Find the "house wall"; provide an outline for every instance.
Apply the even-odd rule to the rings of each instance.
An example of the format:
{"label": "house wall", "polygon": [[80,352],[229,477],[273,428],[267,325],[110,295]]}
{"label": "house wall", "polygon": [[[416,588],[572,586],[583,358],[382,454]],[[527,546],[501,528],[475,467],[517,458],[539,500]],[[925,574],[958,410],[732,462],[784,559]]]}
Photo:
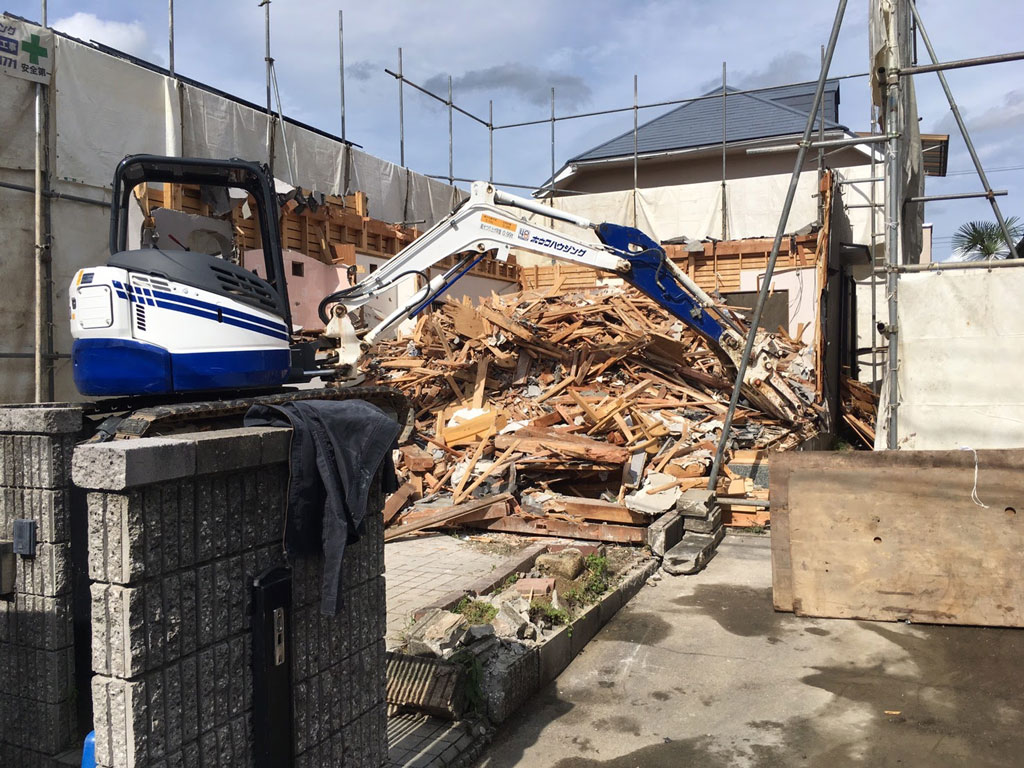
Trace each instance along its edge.
{"label": "house wall", "polygon": [[[818,299],[816,293],[817,269],[810,268],[776,271],[772,276],[771,291],[779,290],[788,292],[789,313],[787,330],[791,337],[796,338],[802,324],[803,330],[799,338],[810,345],[816,337]],[[765,273],[760,270],[744,270],[740,277],[740,286],[742,291],[758,291],[763,283]]]}
{"label": "house wall", "polygon": [[[397,306],[409,300],[417,291],[418,281],[413,275],[400,281],[364,305],[364,320],[371,327],[393,312]],[[463,297],[469,297],[475,305],[482,299],[490,297],[492,292],[501,294],[519,291],[519,283],[473,275],[466,275],[457,281],[442,297],[461,301]],[[357,264],[364,270],[358,279],[363,280],[367,274],[385,264],[388,260],[357,253]],[[406,320],[381,337],[393,339],[398,331],[411,327],[412,321]],[[435,268],[426,270],[429,277],[440,274],[442,270]]]}
{"label": "house wall", "polygon": [[[690,240],[714,239],[737,239],[774,236],[791,178],[792,165],[786,172],[732,179],[726,183],[728,237],[722,238],[721,180],[639,188],[635,196],[635,218],[631,174],[628,188],[619,191],[557,197],[549,203],[552,207],[579,215],[597,222],[609,222],[637,227],[659,242],[682,238]],[[817,168],[802,173],[784,232],[795,233],[813,225],[818,220]],[[870,243],[871,232],[869,208],[850,208],[846,212],[849,223],[850,242]],[[595,243],[596,237],[591,233],[564,222],[553,222],[543,217],[530,217],[579,240]],[[835,169],[839,178],[868,179],[870,166],[845,166]],[[521,265],[543,264],[549,260],[527,256],[519,258]]]}
{"label": "house wall", "polygon": [[[308,331],[324,327],[318,316],[318,303],[327,295],[348,286],[347,269],[344,265],[329,265],[296,251],[286,250],[283,254],[284,270],[291,309],[293,326],[301,326]],[[265,278],[264,256],[261,248],[244,252],[243,265],[259,276]],[[300,265],[303,275],[296,275],[293,265]]]}
{"label": "house wall", "polygon": [[[684,154],[669,158],[640,160],[636,182],[640,188],[648,188],[712,182],[720,184],[722,179],[721,153],[719,149]],[[592,193],[632,190],[633,184],[633,167],[631,159],[603,165],[599,163],[579,165],[576,174],[565,182],[565,187],[575,192]],[[745,151],[726,151],[726,180],[792,173],[795,157],[794,153],[748,155]],[[851,167],[869,163],[869,158],[857,149],[848,148],[828,157],[828,167]],[[816,167],[816,152],[808,155],[807,168]]]}

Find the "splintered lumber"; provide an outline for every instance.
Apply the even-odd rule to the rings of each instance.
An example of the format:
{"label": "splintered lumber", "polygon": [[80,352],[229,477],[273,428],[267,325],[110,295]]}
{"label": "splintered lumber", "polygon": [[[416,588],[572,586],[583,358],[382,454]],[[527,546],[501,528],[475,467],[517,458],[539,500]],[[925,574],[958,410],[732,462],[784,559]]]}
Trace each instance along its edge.
{"label": "splintered lumber", "polygon": [[[517,499],[537,490],[546,494],[541,516],[518,512],[495,519],[459,519],[454,523],[536,535],[563,535],[595,540],[636,541],[649,521],[621,505],[627,490],[670,485],[681,489],[705,486],[736,373],[694,331],[633,288],[605,287],[582,293],[571,279],[557,289],[495,295],[473,308],[468,300],[437,302],[423,312],[410,333],[378,342],[361,366],[367,384],[397,387],[414,402],[420,444],[429,443],[427,451],[406,450],[397,466],[417,494],[462,505],[509,488]],[[758,331],[766,373],[757,385],[744,389],[730,439],[736,451],[789,450],[818,433],[825,411],[812,351],[784,333],[771,336]],[[870,396],[854,383],[843,388],[851,405],[845,419],[865,440],[874,418]],[[392,520],[393,530],[424,515],[419,509]],[[756,492],[737,486],[737,499],[751,498]],[[671,478],[646,483],[651,473],[664,473]],[[727,470],[721,479],[723,493],[730,478]],[[736,313],[738,328],[744,331],[743,315]],[[498,456],[487,464],[482,457]]]}
{"label": "splintered lumber", "polygon": [[483,407],[484,398],[485,394],[488,365],[488,358],[483,358],[478,362],[473,392],[472,408],[479,409]]}
{"label": "splintered lumber", "polygon": [[650,522],[649,516],[635,512],[620,504],[596,499],[557,495],[543,503],[542,507],[546,514],[561,513],[591,521],[646,525]]}
{"label": "splintered lumber", "polygon": [[503,419],[499,419],[499,414],[493,411],[487,411],[481,415],[453,427],[445,427],[443,435],[445,443],[450,446],[474,442],[482,436],[504,426]]}
{"label": "splintered lumber", "polygon": [[438,523],[431,520],[437,516],[438,512],[446,508],[431,507],[415,508],[406,511],[401,518],[402,527],[425,521],[427,522],[426,529],[460,525],[464,521],[492,519],[509,515],[509,507],[507,503],[498,501],[487,506],[482,506],[477,510],[463,513],[455,520]]}
{"label": "splintered lumber", "polygon": [[407,445],[401,447],[400,451],[402,455],[404,466],[414,472],[426,472],[433,469],[435,462],[433,456],[425,451],[414,445]]}
{"label": "splintered lumber", "polygon": [[[457,491],[453,496],[453,501],[458,502],[463,497],[470,494],[484,482],[489,477],[500,469],[504,469],[507,465],[507,457],[519,448],[519,440],[512,443],[501,455],[497,457],[490,467],[485,471],[467,488],[463,491]],[[469,477],[469,471],[467,470],[466,476]]]}
{"label": "splintered lumber", "polygon": [[630,454],[629,450],[586,437],[559,432],[549,428],[525,427],[511,434],[499,435],[495,440],[495,447],[502,451],[519,440],[519,447],[523,452],[535,454],[549,452],[584,459],[598,463],[620,465],[629,460]]}
{"label": "splintered lumber", "polygon": [[873,448],[875,440],[875,426],[877,415],[878,397],[867,385],[843,375],[841,379],[840,398],[840,406],[844,421],[851,427],[852,431],[867,448]]}
{"label": "splintered lumber", "polygon": [[461,496],[466,483],[471,476],[472,471],[478,462],[487,446],[486,440],[482,440],[471,458],[470,462],[453,492],[453,501],[457,503]]}
{"label": "splintered lumber", "polygon": [[483,499],[476,499],[438,511],[434,514],[406,525],[397,526],[385,531],[384,540],[389,541],[409,533],[440,525],[449,524],[457,520],[461,517],[497,505],[504,505],[507,513],[508,503],[513,497],[508,493]]}
{"label": "splintered lumber", "polygon": [[579,522],[548,517],[525,517],[512,515],[491,520],[469,521],[463,523],[470,527],[490,530],[533,535],[564,537],[590,541],[600,541],[627,544],[641,544],[645,542],[646,531],[645,527],[599,523]]}
{"label": "splintered lumber", "polygon": [[415,493],[415,488],[412,482],[405,482],[397,491],[391,495],[385,503],[383,510],[383,518],[386,527],[397,515],[402,508],[410,499]]}

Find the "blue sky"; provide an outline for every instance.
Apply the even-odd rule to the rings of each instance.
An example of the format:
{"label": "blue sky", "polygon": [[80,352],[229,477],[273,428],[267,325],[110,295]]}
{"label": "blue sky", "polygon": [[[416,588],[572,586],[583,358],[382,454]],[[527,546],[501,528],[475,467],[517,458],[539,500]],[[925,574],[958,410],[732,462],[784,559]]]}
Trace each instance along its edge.
{"label": "blue sky", "polygon": [[[518,0],[509,3],[490,0],[384,0],[356,3],[314,0],[272,0],[272,46],[286,115],[340,134],[337,23],[338,8],[345,14],[347,136],[371,153],[395,161],[399,156],[397,83],[383,68],[397,69],[397,48],[403,47],[405,76],[445,91],[449,74],[454,78],[454,102],[486,119],[489,99],[493,99],[496,124],[543,118],[550,114],[550,87],[555,86],[557,115],[632,105],[634,73],[639,76],[640,103],[697,95],[720,80],[723,59],[727,62],[730,85],[752,87],[814,79],[835,11],[834,3],[817,0],[728,0]],[[263,12],[255,0],[176,0],[176,67],[181,73],[256,102],[264,101]],[[1000,200],[1004,215],[1024,215],[1024,144],[1019,140],[1024,117],[1024,62],[949,72],[948,77],[994,186],[1011,192]],[[164,65],[167,60],[167,5],[163,2],[125,2],[121,0],[49,0],[49,23],[82,38],[97,40]],[[921,0],[919,6],[940,58],[953,59],[1019,49],[1018,34],[992,35],[995,28],[1013,31],[1024,27],[1024,4],[979,0],[971,4]],[[447,110],[407,88],[405,100],[406,164],[421,173],[448,174]],[[549,126],[495,132],[495,180],[509,183],[537,185],[551,172]],[[557,123],[557,163],[632,126],[632,116],[628,114]],[[867,71],[866,2],[853,2],[849,7],[831,74],[853,74]],[[455,114],[455,176],[487,178],[487,129]],[[993,217],[986,201],[929,203],[925,218],[936,225],[936,255],[948,252],[948,237],[963,220]],[[916,77],[922,131],[955,134],[955,127],[935,75]],[[962,141],[953,135],[948,179],[928,179],[928,193],[978,191],[977,176],[958,173],[972,168]],[[853,130],[868,130],[869,97],[865,78],[842,82],[840,119]],[[2,9],[38,20],[39,1],[3,0]],[[653,118],[660,110],[641,112],[641,119]]]}

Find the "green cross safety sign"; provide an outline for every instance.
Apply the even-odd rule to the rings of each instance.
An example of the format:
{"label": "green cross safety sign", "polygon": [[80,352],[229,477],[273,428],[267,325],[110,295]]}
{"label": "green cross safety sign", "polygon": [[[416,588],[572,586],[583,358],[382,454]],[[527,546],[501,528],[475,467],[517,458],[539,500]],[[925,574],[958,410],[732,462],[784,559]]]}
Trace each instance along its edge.
{"label": "green cross safety sign", "polygon": [[[0,14],[0,73],[21,79],[49,85],[53,76],[55,53],[53,33],[47,29],[4,14]],[[0,75],[0,88],[6,87],[8,82]]]}
{"label": "green cross safety sign", "polygon": [[39,65],[39,58],[46,58],[48,55],[47,49],[40,45],[40,36],[36,34],[32,34],[28,40],[22,40],[22,52],[29,54],[31,65]]}

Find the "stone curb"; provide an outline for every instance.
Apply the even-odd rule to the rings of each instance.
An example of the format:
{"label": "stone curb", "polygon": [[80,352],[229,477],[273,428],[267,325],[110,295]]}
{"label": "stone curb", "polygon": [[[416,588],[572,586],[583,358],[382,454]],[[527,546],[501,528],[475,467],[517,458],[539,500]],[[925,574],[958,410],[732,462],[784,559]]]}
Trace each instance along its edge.
{"label": "stone curb", "polygon": [[[502,708],[504,716],[495,721],[499,724],[505,721],[542,688],[556,678],[614,615],[633,597],[660,566],[659,558],[652,558],[628,570],[617,586],[597,603],[591,606],[569,626],[564,627],[522,656],[518,662],[534,667],[515,677],[519,680],[529,679],[532,685],[516,686],[514,680],[507,681],[509,688],[501,698],[510,704]],[[494,732],[489,731],[486,735],[479,737],[454,759],[430,763],[432,768],[467,768],[476,764],[487,744],[492,740]],[[538,554],[547,548],[547,544],[539,544],[506,561],[511,566],[516,559],[520,563],[511,572],[529,567]],[[492,588],[506,579],[508,574],[499,579],[489,575],[478,583],[493,582]],[[509,702],[514,696],[519,701]]]}
{"label": "stone curb", "polygon": [[[503,705],[500,712],[493,712],[489,705],[488,710],[492,720],[499,723],[503,722],[545,685],[557,677],[615,614],[624,605],[636,594],[652,573],[661,565],[656,557],[628,570],[617,586],[597,603],[591,606],[569,626],[562,628],[542,643],[530,649],[519,661],[525,664],[535,663],[536,667],[525,674],[515,674],[516,680],[505,680],[507,688],[499,698]],[[524,679],[531,679],[532,685],[516,685]]]}
{"label": "stone curb", "polygon": [[603,596],[600,602],[591,606],[569,626],[562,629],[537,648],[539,652],[540,677],[538,689],[558,676],[596,635],[600,630],[640,589],[661,564],[655,557],[631,569],[624,576],[615,589]]}

